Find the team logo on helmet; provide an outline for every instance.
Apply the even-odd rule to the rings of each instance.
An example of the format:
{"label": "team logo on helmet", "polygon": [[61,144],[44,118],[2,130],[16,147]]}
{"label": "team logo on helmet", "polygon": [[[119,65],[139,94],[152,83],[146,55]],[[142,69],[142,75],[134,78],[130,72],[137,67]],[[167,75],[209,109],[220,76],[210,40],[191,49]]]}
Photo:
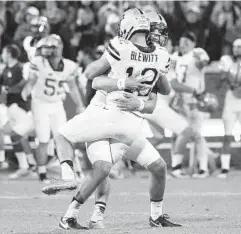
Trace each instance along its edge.
{"label": "team logo on helmet", "polygon": [[133,35],[138,32],[142,32],[149,33],[150,29],[150,24],[148,20],[142,11],[136,8],[132,8],[124,12],[123,17],[120,22],[119,28],[118,32],[119,36],[127,40],[130,40]]}

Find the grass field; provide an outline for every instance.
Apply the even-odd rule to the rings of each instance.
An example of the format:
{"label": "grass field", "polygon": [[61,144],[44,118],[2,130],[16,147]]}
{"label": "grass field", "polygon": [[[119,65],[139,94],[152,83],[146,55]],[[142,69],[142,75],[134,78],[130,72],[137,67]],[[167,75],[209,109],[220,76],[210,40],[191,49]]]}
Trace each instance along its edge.
{"label": "grass field", "polygon": [[[172,234],[179,233],[188,234],[209,233],[216,234],[220,233],[235,234],[241,233],[241,171],[233,171],[227,180],[219,180],[215,177],[211,177],[205,180],[201,180],[187,179],[183,180],[169,179],[167,185],[167,191],[165,197],[164,208],[164,212],[169,214],[173,220],[181,223],[184,226],[180,228],[152,228],[148,227],[149,209],[148,182],[148,176],[146,172],[141,172],[130,178],[123,180],[116,181],[112,180],[112,191],[106,213],[106,229],[102,230],[76,231],[63,231],[57,227],[60,218],[65,211],[74,193],[67,192],[56,196],[47,196],[40,193],[42,185],[34,179],[29,178],[19,181],[6,181],[6,173],[0,173],[0,234],[17,233],[21,234],[26,233],[32,234],[39,233],[43,234],[52,233],[56,234],[69,233],[96,233],[111,234],[126,233],[151,234],[168,233]],[[93,196],[88,201],[82,208],[78,219],[82,224],[86,224],[93,208]]]}

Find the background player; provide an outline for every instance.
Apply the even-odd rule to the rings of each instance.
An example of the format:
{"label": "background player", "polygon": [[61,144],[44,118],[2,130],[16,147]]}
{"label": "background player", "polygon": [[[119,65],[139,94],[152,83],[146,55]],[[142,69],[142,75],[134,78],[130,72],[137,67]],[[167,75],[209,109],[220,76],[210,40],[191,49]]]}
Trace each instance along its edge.
{"label": "background player", "polygon": [[[198,102],[197,98],[203,101],[205,94],[205,88],[204,67],[208,64],[209,58],[207,54],[203,49],[199,48],[195,48],[196,44],[196,37],[192,32],[187,32],[182,35],[179,44],[180,56],[177,57],[176,65],[175,70],[176,76],[171,83],[174,90],[178,92],[178,96],[177,94],[179,109],[181,106],[182,112],[186,117],[193,131],[197,134],[195,140],[196,144],[195,145],[200,168],[199,173],[192,176],[200,178],[204,178],[209,175],[208,170],[208,152],[205,139],[201,135],[201,131],[202,117],[197,107]],[[172,165],[174,170],[179,170],[182,160],[182,155],[176,154],[173,155],[173,160],[176,164]]]}
{"label": "background player", "polygon": [[77,114],[81,111],[83,106],[79,92],[76,85],[76,73],[78,65],[72,61],[62,57],[63,45],[61,38],[59,36],[52,34],[42,39],[39,43],[39,47],[41,51],[41,55],[34,58],[31,62],[29,80],[22,93],[23,98],[26,99],[31,93],[32,99],[32,109],[35,125],[36,132],[39,142],[37,161],[40,180],[48,183],[46,175],[47,151],[47,147],[50,140],[51,132],[54,136],[60,127],[66,122],[66,114],[64,109],[63,102],[66,96],[66,90],[69,89],[69,93],[76,104],[77,108]]}
{"label": "background player", "polygon": [[29,173],[29,164],[35,167],[36,163],[29,144],[28,139],[28,135],[33,129],[33,122],[31,113],[29,112],[30,108],[30,103],[24,101],[21,97],[21,92],[26,82],[26,73],[24,78],[23,70],[23,66],[19,63],[18,59],[20,55],[20,49],[15,45],[7,45],[3,50],[2,57],[6,67],[3,72],[1,76],[1,89],[2,93],[6,95],[6,105],[8,108],[8,120],[6,124],[2,126],[4,134],[9,134],[11,138],[13,144],[13,148],[15,152],[19,165],[19,169],[14,173],[9,176],[10,179],[16,179],[20,177],[25,176]]}
{"label": "background player", "polygon": [[228,83],[229,89],[226,94],[225,99],[223,113],[222,118],[223,120],[225,133],[221,158],[221,173],[217,176],[220,178],[226,178],[228,174],[230,167],[230,161],[231,157],[230,150],[230,145],[233,140],[233,132],[234,126],[237,120],[241,121],[241,90],[240,86],[241,82],[241,74],[240,70],[241,64],[241,39],[236,39],[233,43],[232,52],[233,52],[232,56],[225,55],[221,58],[220,65],[221,77],[222,81],[226,81]]}

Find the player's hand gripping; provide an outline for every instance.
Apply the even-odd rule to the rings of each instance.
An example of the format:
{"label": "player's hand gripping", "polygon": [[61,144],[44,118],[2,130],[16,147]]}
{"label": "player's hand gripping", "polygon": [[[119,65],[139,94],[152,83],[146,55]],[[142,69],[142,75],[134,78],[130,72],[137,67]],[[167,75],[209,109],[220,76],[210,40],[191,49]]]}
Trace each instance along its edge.
{"label": "player's hand gripping", "polygon": [[136,97],[131,94],[127,93],[124,93],[122,98],[117,99],[116,102],[118,108],[123,111],[133,111],[138,110],[138,109],[140,106],[140,101]]}
{"label": "player's hand gripping", "polygon": [[125,88],[129,90],[140,90],[144,88],[150,88],[151,86],[144,83],[145,81],[146,83],[146,78],[142,78],[138,79],[137,78],[141,76],[139,72],[135,74],[134,74],[131,76],[125,79]]}

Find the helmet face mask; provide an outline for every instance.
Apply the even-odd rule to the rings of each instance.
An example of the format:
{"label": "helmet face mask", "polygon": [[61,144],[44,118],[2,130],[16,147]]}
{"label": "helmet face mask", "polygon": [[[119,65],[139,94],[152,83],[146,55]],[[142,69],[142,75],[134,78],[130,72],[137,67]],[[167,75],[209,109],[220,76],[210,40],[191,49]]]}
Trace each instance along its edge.
{"label": "helmet face mask", "polygon": [[50,46],[49,47],[47,46],[43,46],[41,49],[41,55],[48,58],[53,56],[54,52],[54,48]]}
{"label": "helmet face mask", "polygon": [[167,43],[169,38],[168,35],[168,30],[166,25],[162,23],[156,24],[158,23],[153,23],[155,24],[151,24],[151,28],[150,33],[149,35],[152,42],[155,43],[159,44],[161,46],[166,46]]}
{"label": "helmet face mask", "polygon": [[44,38],[40,41],[39,47],[41,51],[41,55],[45,57],[51,58],[54,57],[58,57],[62,56],[63,48],[63,43],[61,39],[58,35],[52,34]]}
{"label": "helmet face mask", "polygon": [[154,11],[148,11],[144,13],[150,22],[150,32],[149,37],[152,43],[155,43],[161,46],[166,46],[167,43],[169,38],[168,33],[168,29],[167,24],[163,16]]}

